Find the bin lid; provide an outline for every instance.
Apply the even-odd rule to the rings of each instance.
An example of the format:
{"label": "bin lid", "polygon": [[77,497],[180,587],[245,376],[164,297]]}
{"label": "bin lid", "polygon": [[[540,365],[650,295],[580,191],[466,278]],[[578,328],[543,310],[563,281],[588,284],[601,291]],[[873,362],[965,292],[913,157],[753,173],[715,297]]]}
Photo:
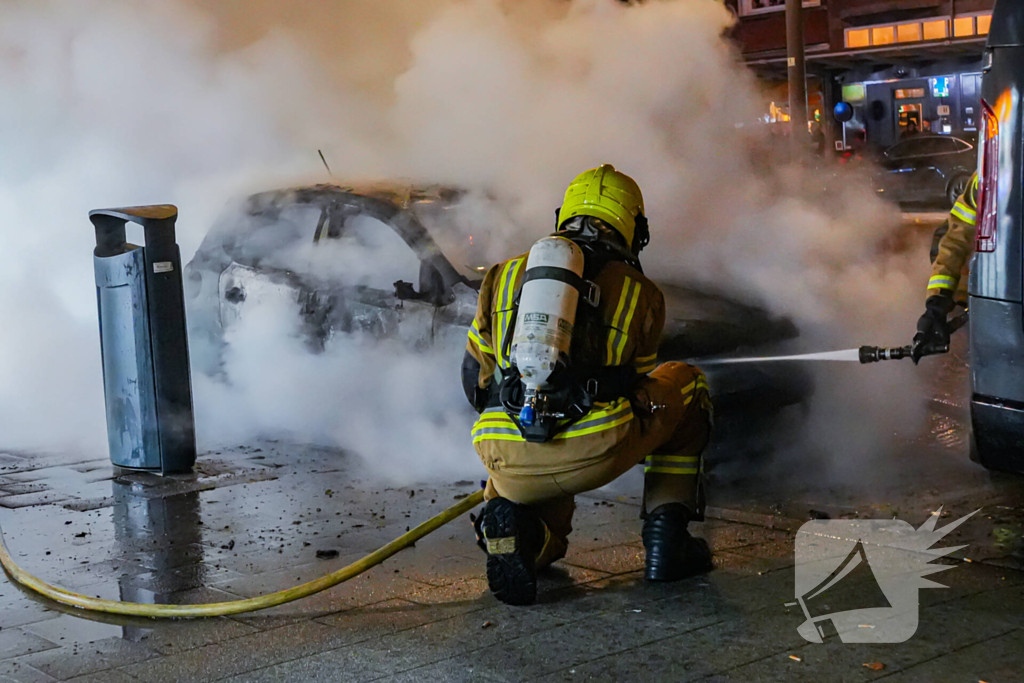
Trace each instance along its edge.
{"label": "bin lid", "polygon": [[178,212],[177,206],[171,205],[151,205],[108,209],[97,209],[89,212],[90,219],[94,216],[107,216],[144,224],[149,221],[162,221],[176,217]]}
{"label": "bin lid", "polygon": [[999,0],[994,9],[988,41],[988,48],[1024,46],[1024,3],[1019,0]]}

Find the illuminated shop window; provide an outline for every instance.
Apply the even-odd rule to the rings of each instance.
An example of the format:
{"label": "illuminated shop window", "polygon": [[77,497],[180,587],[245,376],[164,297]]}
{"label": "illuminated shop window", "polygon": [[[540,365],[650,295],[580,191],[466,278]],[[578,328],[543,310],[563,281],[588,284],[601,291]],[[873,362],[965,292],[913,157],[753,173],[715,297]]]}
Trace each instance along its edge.
{"label": "illuminated shop window", "polygon": [[948,20],[935,20],[923,22],[923,28],[924,40],[935,40],[948,38],[949,32]]}
{"label": "illuminated shop window", "polygon": [[953,21],[954,32],[954,36],[959,38],[963,37],[982,36],[989,34],[991,23],[991,13],[985,13],[974,15],[966,15],[955,17]]}
{"label": "illuminated shop window", "polygon": [[871,33],[872,45],[878,46],[891,44],[895,42],[895,27],[893,26],[871,28]]}
{"label": "illuminated shop window", "polygon": [[[897,43],[909,43],[944,39],[948,39],[950,30],[949,19],[907,22],[897,24],[845,29],[845,47],[850,48],[860,48],[889,45]],[[970,24],[970,35],[974,35],[974,17],[966,17]]]}
{"label": "illuminated shop window", "polygon": [[901,43],[910,42],[920,42],[922,39],[922,31],[921,24],[916,23],[906,24],[897,25],[897,41]]}
{"label": "illuminated shop window", "polygon": [[975,33],[975,19],[972,15],[967,17],[955,17],[953,24],[953,30],[954,37],[964,37],[973,36]]}
{"label": "illuminated shop window", "polygon": [[871,46],[870,29],[859,29],[857,30],[848,30],[846,33],[846,48],[856,48],[867,47]]}

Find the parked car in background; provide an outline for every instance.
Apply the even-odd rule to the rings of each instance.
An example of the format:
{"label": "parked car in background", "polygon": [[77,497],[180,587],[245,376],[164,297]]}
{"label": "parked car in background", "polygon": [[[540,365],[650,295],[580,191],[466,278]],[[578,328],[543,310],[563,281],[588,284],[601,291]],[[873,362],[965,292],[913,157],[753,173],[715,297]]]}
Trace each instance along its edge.
{"label": "parked car in background", "polygon": [[982,130],[980,135],[981,161],[979,168],[980,193],[976,249],[969,280],[972,458],[989,468],[1024,473],[1024,271],[1024,215],[1022,174],[1024,170],[1021,93],[1024,88],[1024,3],[1019,0],[999,0],[995,6],[986,55],[982,89]]}
{"label": "parked car in background", "polygon": [[[333,336],[354,333],[398,340],[414,349],[440,345],[462,350],[476,310],[478,291],[488,264],[478,244],[457,227],[454,215],[465,192],[438,186],[377,185],[363,188],[330,184],[262,192],[251,197],[212,227],[185,271],[185,290],[193,348],[200,344],[216,352],[192,355],[205,373],[217,372],[217,349],[223,345],[226,332],[261,304],[294,306],[302,317],[302,331],[312,351],[323,349]],[[766,353],[799,334],[792,322],[746,303],[679,284],[659,283],[665,295],[667,318],[660,351],[660,360],[702,359],[747,348]],[[768,410],[802,402],[810,395],[811,383],[806,371],[785,362],[763,366],[723,364],[707,369],[712,393],[718,409],[746,406]]]}
{"label": "parked car in background", "polygon": [[950,208],[963,192],[977,165],[977,150],[973,139],[963,136],[917,134],[902,140],[884,151],[879,158],[881,169],[878,176],[878,190],[883,196],[896,202],[929,204]]}

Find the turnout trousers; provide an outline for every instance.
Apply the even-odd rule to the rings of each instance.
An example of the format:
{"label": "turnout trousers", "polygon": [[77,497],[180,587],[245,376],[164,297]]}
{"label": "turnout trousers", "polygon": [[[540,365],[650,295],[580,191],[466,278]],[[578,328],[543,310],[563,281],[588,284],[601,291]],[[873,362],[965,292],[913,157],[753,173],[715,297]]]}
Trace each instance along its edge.
{"label": "turnout trousers", "polygon": [[474,445],[489,474],[484,497],[488,500],[500,496],[531,507],[547,525],[545,545],[536,562],[542,567],[566,555],[576,495],[604,486],[642,462],[645,466],[644,513],[667,503],[684,503],[695,519],[703,519],[702,455],[711,435],[712,409],[705,377],[700,370],[684,363],[671,362],[662,364],[641,380],[632,395],[608,404],[598,405],[585,417],[547,443],[526,443],[502,408],[485,410],[474,427]]}

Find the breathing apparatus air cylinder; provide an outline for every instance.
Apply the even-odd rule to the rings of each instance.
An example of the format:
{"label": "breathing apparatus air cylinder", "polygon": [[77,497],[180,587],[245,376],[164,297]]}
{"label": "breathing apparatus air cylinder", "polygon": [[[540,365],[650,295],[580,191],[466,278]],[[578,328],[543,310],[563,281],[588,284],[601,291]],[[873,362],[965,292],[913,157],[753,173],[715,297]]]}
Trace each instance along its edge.
{"label": "breathing apparatus air cylinder", "polygon": [[510,358],[520,376],[524,391],[522,408],[519,414],[519,422],[526,427],[532,426],[540,413],[548,413],[545,396],[549,380],[559,364],[568,365],[573,329],[581,290],[586,284],[582,278],[585,260],[583,252],[572,240],[557,236],[548,236],[536,242],[529,253],[523,282],[520,291]]}

